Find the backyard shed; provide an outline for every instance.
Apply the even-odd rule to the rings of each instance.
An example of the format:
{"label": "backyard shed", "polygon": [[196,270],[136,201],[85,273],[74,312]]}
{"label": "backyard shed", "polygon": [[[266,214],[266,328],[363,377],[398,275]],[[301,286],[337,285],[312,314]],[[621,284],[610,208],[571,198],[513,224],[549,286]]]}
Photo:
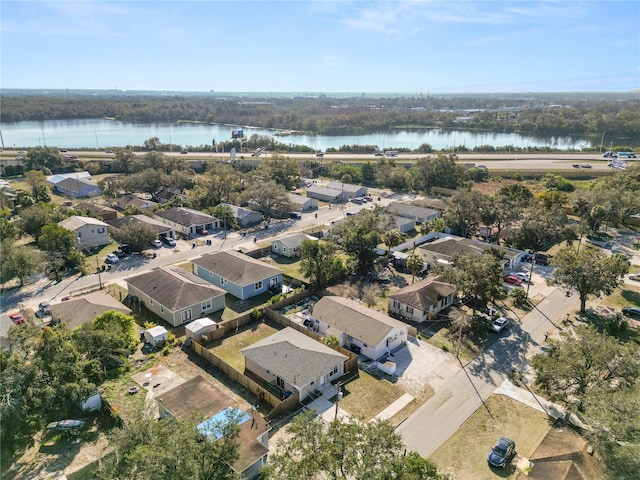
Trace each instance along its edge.
{"label": "backyard shed", "polygon": [[151,344],[149,345],[158,346],[159,343],[166,342],[168,337],[168,332],[165,327],[160,326],[156,326],[145,330],[144,334],[145,342]]}
{"label": "backyard shed", "polygon": [[203,317],[196,320],[185,326],[186,337],[194,339],[200,337],[209,333],[216,329],[218,325],[214,321],[207,317]]}

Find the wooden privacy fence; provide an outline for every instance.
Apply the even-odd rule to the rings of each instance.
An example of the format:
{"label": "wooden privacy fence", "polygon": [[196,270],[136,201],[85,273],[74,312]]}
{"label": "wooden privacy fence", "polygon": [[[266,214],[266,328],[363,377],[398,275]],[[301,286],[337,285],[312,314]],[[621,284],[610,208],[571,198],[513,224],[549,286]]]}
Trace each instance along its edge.
{"label": "wooden privacy fence", "polygon": [[273,408],[267,416],[270,420],[281,415],[281,414],[291,410],[299,405],[299,392],[295,391],[288,398],[281,400],[278,396],[274,395],[265,388],[253,380],[229,365],[223,360],[198,342],[194,340],[191,345],[193,351],[197,354],[222,371],[230,378],[250,391],[260,399],[270,404]]}

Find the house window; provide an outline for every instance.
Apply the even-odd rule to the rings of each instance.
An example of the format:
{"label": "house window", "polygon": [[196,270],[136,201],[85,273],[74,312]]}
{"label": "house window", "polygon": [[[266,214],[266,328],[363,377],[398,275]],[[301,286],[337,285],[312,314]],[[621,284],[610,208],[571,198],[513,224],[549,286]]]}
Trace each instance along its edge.
{"label": "house window", "polygon": [[153,302],[153,299],[150,298],[149,301],[149,302],[152,306]]}
{"label": "house window", "polygon": [[278,244],[274,244],[273,246],[273,250],[276,251],[278,251]]}
{"label": "house window", "polygon": [[276,277],[274,277],[270,279],[270,286],[273,287],[278,285],[278,278]]}
{"label": "house window", "polygon": [[393,308],[399,309],[400,307],[400,302],[394,300],[393,303]]}
{"label": "house window", "polygon": [[213,272],[209,272],[210,277],[213,277],[214,275],[214,273]]}
{"label": "house window", "polygon": [[77,232],[77,237],[80,238],[81,238],[81,232]]}
{"label": "house window", "polygon": [[220,277],[220,285],[224,285],[229,281],[222,277]]}
{"label": "house window", "polygon": [[99,229],[98,227],[98,233],[103,233],[105,232],[105,228],[104,227],[100,227]]}
{"label": "house window", "polygon": [[338,372],[338,366],[335,366],[331,371],[329,375],[332,376],[336,375]]}
{"label": "house window", "polygon": [[212,308],[212,304],[211,299],[209,299],[201,303],[202,312],[203,311],[204,311]]}
{"label": "house window", "polygon": [[163,312],[164,312],[164,310],[163,306],[160,306],[160,311]]}
{"label": "house window", "polygon": [[413,307],[407,306],[406,307],[406,313],[411,314],[413,314],[414,310],[413,311]]}
{"label": "house window", "polygon": [[288,249],[284,246],[283,245],[282,251],[284,254],[287,250]]}
{"label": "house window", "polygon": [[285,383],[283,379],[279,377],[276,377],[276,384],[281,388],[285,388]]}
{"label": "house window", "polygon": [[183,311],[181,314],[181,318],[183,323],[191,320],[192,318],[192,313],[191,309],[190,309]]}
{"label": "house window", "polygon": [[263,282],[261,281],[254,283],[254,290],[259,290],[263,288]]}

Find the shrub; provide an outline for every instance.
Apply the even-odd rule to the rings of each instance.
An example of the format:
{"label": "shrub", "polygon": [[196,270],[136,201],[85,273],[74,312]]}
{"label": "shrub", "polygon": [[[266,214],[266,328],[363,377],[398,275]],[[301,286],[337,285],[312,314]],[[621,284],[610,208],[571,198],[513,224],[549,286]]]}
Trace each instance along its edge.
{"label": "shrub", "polygon": [[170,349],[169,345],[166,345],[162,350],[162,355],[165,356],[169,355],[170,351]]}

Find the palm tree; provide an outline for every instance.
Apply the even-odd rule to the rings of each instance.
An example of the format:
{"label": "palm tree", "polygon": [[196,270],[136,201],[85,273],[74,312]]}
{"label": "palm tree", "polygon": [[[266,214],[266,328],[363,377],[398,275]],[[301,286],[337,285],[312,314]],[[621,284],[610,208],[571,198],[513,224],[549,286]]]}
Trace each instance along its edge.
{"label": "palm tree", "polygon": [[382,240],[388,248],[388,252],[389,254],[391,249],[397,246],[406,238],[406,234],[402,233],[397,229],[387,230],[382,236]]}
{"label": "palm tree", "polygon": [[416,274],[423,270],[425,263],[423,258],[419,254],[415,253],[415,248],[406,260],[406,266],[412,274],[412,283],[414,283]]}

